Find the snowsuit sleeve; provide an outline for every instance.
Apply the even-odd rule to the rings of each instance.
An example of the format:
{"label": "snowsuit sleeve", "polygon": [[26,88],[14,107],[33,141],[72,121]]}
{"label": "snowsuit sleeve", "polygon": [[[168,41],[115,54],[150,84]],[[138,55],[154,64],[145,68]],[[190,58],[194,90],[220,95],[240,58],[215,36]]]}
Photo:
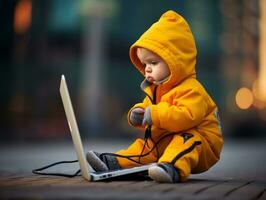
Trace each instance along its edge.
{"label": "snowsuit sleeve", "polygon": [[169,102],[161,102],[156,105],[151,105],[151,114],[153,125],[171,132],[178,132],[182,131],[187,130],[198,125],[204,118],[207,112],[208,106],[205,99],[200,93],[191,89],[186,91],[181,95],[176,96],[170,106]]}

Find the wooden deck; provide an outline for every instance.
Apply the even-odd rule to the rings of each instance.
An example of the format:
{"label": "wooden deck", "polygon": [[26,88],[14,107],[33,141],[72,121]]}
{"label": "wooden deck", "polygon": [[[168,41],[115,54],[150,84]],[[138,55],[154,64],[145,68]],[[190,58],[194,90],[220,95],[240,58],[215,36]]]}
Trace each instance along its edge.
{"label": "wooden deck", "polygon": [[9,174],[2,171],[0,181],[0,198],[3,199],[122,199],[139,199],[192,199],[214,199],[261,200],[266,199],[266,182],[250,180],[250,181],[226,179],[208,179],[208,177],[197,179],[190,179],[187,183],[169,184],[159,184],[149,180],[139,181],[130,180],[102,182],[88,182],[81,177],[69,178],[45,176],[41,176],[30,174]]}
{"label": "wooden deck", "polygon": [[[42,143],[0,144],[0,199],[105,199],[128,199],[137,200],[158,199],[162,200],[171,199],[187,199],[191,200],[202,199],[212,199],[261,200],[266,199],[266,140],[256,140],[258,141],[226,142],[221,158],[218,164],[205,173],[197,175],[191,175],[188,182],[176,184],[159,184],[149,180],[117,180],[106,182],[88,182],[79,176],[74,178],[67,178],[51,176],[41,176],[32,174],[30,170],[61,160],[75,160],[76,156],[71,141],[67,143]],[[90,149],[98,151],[114,152],[127,146],[129,142],[97,141],[90,141],[85,143],[84,147],[86,152]],[[51,172],[73,173],[80,167],[76,164],[68,164],[51,170]]]}

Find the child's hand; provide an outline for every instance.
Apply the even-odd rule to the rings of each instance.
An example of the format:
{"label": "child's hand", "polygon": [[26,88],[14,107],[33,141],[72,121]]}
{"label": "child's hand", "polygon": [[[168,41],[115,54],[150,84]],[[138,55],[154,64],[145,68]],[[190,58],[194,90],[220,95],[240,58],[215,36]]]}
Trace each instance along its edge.
{"label": "child's hand", "polygon": [[130,120],[132,124],[136,126],[138,125],[142,125],[142,123],[144,115],[145,110],[142,108],[135,108],[131,111],[130,116]]}
{"label": "child's hand", "polygon": [[147,107],[145,110],[143,118],[142,125],[152,125],[151,113],[150,112],[150,107]]}

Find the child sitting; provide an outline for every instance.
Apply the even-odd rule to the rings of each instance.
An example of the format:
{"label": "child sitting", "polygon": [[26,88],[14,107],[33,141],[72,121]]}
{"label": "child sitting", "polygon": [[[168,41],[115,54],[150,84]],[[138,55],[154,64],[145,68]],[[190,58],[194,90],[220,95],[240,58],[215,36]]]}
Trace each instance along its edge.
{"label": "child sitting", "polygon": [[87,159],[91,166],[97,171],[104,171],[116,169],[133,167],[156,162],[157,164],[150,167],[148,171],[150,177],[157,182],[162,182],[173,183],[186,181],[188,177],[191,173],[200,173],[206,171],[218,161],[223,144],[223,138],[221,132],[217,108],[214,102],[203,87],[196,78],[196,73],[195,68],[197,51],[192,33],[186,21],[178,14],[173,11],[168,11],[161,16],[158,22],[154,23],[130,48],[130,57],[133,64],[145,78],[141,85],[141,89],[145,92],[146,96],[142,102],[137,104],[132,107],[128,114],[128,119],[129,125],[145,130],[145,139],[139,138],[125,150],[120,150],[116,154],[106,153],[101,154],[93,151],[87,152]]}

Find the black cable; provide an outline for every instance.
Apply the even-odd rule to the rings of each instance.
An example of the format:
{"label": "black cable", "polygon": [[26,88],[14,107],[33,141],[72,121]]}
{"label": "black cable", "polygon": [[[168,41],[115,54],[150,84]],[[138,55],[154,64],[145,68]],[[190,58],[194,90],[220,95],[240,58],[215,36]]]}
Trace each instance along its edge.
{"label": "black cable", "polygon": [[150,125],[146,128],[145,133],[144,140],[144,144],[141,151],[139,158],[139,161],[137,162],[142,163],[140,162],[141,156],[143,154],[146,144],[149,149],[148,138],[152,137],[151,136],[151,125]]}
{"label": "black cable", "polygon": [[[148,148],[150,148],[148,143],[148,139],[151,138],[152,142],[153,141],[151,137],[151,127],[153,126],[149,125],[146,129],[145,131],[144,140],[144,144],[141,151],[139,158],[139,161],[138,161],[140,164],[140,160],[141,158],[143,153],[146,146],[146,144]],[[156,104],[157,87],[158,86],[155,86],[153,94],[152,104]],[[157,151],[157,158],[158,156],[158,149]]]}
{"label": "black cable", "polygon": [[168,134],[167,134],[160,138],[154,145],[150,151],[144,154],[140,155],[123,155],[112,153],[103,153],[99,156],[103,156],[106,155],[118,157],[123,158],[125,158],[139,164],[141,164],[141,163],[137,161],[132,159],[132,158],[137,157],[137,158],[142,157],[144,157],[148,155],[156,148],[157,148],[157,146],[161,141],[167,137],[172,136],[179,134],[180,133],[170,133]]}
{"label": "black cable", "polygon": [[[159,156],[158,145],[156,145],[156,149],[157,157],[156,163],[159,159]],[[149,138],[152,140],[153,144],[155,144],[154,139],[153,141],[152,137]]]}
{"label": "black cable", "polygon": [[[128,155],[130,156],[121,155],[113,153],[101,153],[100,156],[101,161],[104,155],[106,155],[118,157],[125,158],[129,160],[138,164],[142,164],[140,161],[141,158],[148,155],[156,148],[157,156],[157,161],[159,158],[158,145],[164,138],[178,134],[179,133],[171,133],[167,134],[162,137],[155,143],[151,136],[151,125],[150,125],[146,128],[145,133],[144,140],[144,144],[142,149],[140,155]],[[41,168],[35,169],[32,172],[32,173],[40,175],[50,175],[67,177],[71,178],[77,176],[80,172],[81,171],[80,169],[73,174],[53,173],[49,173],[39,172],[48,168],[61,164],[78,162],[78,160],[73,160],[75,161],[62,161],[58,162],[45,166]],[[143,153],[146,145],[147,145],[149,149],[148,139],[150,138],[151,139],[154,145],[150,151],[144,154]],[[154,90],[152,102],[154,104],[156,104],[156,101],[157,85]],[[137,161],[133,159],[131,159],[135,157],[137,157],[140,159]]]}
{"label": "black cable", "polygon": [[[100,157],[106,155],[118,157],[125,158],[129,160],[138,164],[141,164],[140,159],[142,157],[144,157],[148,155],[156,148],[157,150],[157,158],[159,157],[158,154],[159,154],[158,151],[157,147],[160,142],[164,139],[170,136],[172,136],[177,134],[179,133],[169,133],[160,138],[155,144],[153,140],[154,145],[150,151],[144,154],[141,153],[141,155],[121,155],[113,153],[104,153],[100,154]],[[56,165],[69,163],[73,163],[78,162],[78,160],[75,160],[71,161],[62,161],[58,162],[45,166],[41,168],[35,169],[31,172],[38,175],[50,175],[66,177],[71,178],[78,176],[81,170],[80,169],[78,170],[73,174],[54,173],[50,173],[40,172]],[[139,157],[139,162],[133,159],[131,159],[135,157]]]}
{"label": "black cable", "polygon": [[52,167],[56,165],[68,163],[73,163],[78,162],[78,160],[74,160],[72,161],[62,161],[58,162],[45,166],[41,168],[35,169],[32,171],[32,173],[40,175],[49,175],[60,176],[67,177],[71,178],[77,176],[80,172],[81,170],[80,169],[73,174],[69,174],[57,173],[51,173],[39,172],[42,171],[48,168]]}

